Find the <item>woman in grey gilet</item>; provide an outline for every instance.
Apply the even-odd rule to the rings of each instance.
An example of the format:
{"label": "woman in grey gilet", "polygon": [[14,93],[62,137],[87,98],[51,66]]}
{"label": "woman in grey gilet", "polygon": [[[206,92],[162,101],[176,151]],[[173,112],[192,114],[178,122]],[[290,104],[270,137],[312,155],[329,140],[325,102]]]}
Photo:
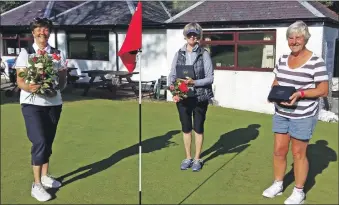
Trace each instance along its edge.
{"label": "woman in grey gilet", "polygon": [[[201,151],[203,142],[204,124],[206,117],[206,113],[209,102],[209,100],[213,97],[212,86],[214,78],[214,72],[211,58],[207,50],[206,50],[199,45],[199,42],[202,38],[202,29],[200,25],[196,23],[189,23],[184,28],[183,32],[185,39],[187,42],[175,55],[169,76],[169,83],[172,87],[177,78],[177,69],[182,65],[193,65],[194,71],[194,78],[190,80],[186,80],[189,85],[193,87],[194,92],[194,96],[181,100],[179,100],[178,96],[173,96],[173,101],[176,103],[182,128],[186,154],[186,159],[183,160],[181,164],[181,169],[185,170],[191,167],[193,171],[200,171],[204,162],[200,158]],[[194,160],[191,156],[191,148],[192,130],[194,130],[196,150]],[[192,123],[192,113],[193,115],[193,126]]]}

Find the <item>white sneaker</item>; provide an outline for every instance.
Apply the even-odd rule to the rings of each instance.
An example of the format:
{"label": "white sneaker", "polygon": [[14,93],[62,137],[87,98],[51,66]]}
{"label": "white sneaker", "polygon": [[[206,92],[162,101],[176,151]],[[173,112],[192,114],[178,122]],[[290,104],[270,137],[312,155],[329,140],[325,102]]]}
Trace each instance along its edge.
{"label": "white sneaker", "polygon": [[278,182],[280,181],[274,181],[274,183],[262,193],[263,196],[269,198],[273,198],[278,195],[281,195],[282,194],[283,186],[282,181]]}
{"label": "white sneaker", "polygon": [[61,187],[61,183],[53,178],[53,177],[46,175],[47,176],[42,176],[41,178],[41,182],[44,187],[51,188],[57,188]]}
{"label": "white sneaker", "polygon": [[51,195],[48,193],[46,191],[41,184],[37,184],[33,183],[31,191],[31,196],[37,199],[38,201],[43,202],[47,201],[51,199]]}
{"label": "white sneaker", "polygon": [[304,204],[305,194],[302,189],[300,189],[294,188],[292,194],[285,200],[284,204]]}

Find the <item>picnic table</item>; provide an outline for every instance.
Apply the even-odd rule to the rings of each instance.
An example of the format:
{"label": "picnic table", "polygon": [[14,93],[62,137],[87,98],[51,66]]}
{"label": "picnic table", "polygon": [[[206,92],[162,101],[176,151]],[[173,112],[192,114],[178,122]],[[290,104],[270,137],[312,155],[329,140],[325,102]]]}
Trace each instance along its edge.
{"label": "picnic table", "polygon": [[[139,72],[134,72],[130,73],[126,71],[122,71],[102,70],[89,70],[87,71],[82,71],[82,73],[86,73],[90,79],[83,93],[83,96],[86,96],[90,88],[96,85],[100,85],[107,89],[111,91],[111,92],[116,91],[118,83],[119,84],[121,84],[123,78],[126,78],[128,82],[133,74],[139,74]],[[96,77],[100,77],[100,81],[96,82],[94,82],[94,81]],[[104,76],[111,74],[112,78],[108,78]]]}
{"label": "picnic table", "polygon": [[67,67],[67,84],[74,84],[76,81],[77,80],[81,77],[83,77],[85,76],[71,75],[71,73],[73,70],[77,70],[79,68],[73,67]]}

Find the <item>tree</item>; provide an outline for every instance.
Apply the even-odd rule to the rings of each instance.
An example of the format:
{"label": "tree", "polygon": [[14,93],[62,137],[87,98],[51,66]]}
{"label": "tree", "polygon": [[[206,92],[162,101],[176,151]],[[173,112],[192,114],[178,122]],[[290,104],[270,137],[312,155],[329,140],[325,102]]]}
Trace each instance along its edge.
{"label": "tree", "polygon": [[3,13],[19,6],[29,2],[30,1],[2,1],[0,5],[0,13]]}
{"label": "tree", "polygon": [[335,12],[339,15],[339,1],[318,1],[321,3],[326,6],[330,9]]}

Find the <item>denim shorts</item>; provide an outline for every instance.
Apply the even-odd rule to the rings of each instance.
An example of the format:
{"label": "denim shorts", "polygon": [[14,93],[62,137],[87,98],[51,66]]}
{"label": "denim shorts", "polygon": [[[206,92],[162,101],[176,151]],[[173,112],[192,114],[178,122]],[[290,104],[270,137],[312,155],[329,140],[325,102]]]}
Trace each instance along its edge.
{"label": "denim shorts", "polygon": [[299,119],[292,119],[288,118],[275,114],[274,113],[273,120],[273,124],[272,131],[275,133],[283,133],[281,134],[289,133],[290,136],[297,139],[302,140],[310,140],[312,136],[315,127],[318,120],[318,114],[314,115],[315,116]]}

